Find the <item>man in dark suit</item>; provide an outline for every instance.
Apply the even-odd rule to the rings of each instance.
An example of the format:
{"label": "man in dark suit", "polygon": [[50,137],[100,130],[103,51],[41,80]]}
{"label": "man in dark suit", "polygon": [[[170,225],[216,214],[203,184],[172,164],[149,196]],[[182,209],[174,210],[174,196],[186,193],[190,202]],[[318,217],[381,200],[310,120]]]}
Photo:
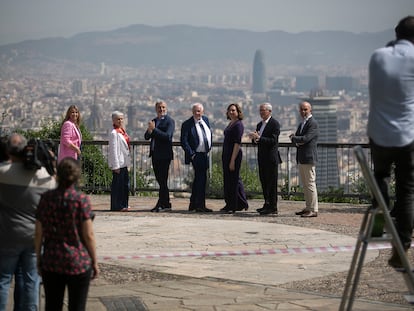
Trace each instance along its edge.
{"label": "man in dark suit", "polygon": [[262,121],[257,124],[256,131],[249,134],[250,139],[252,139],[252,142],[258,146],[258,158],[259,176],[263,192],[265,202],[262,208],[256,209],[261,215],[272,214],[278,214],[277,201],[277,191],[278,169],[278,165],[282,163],[278,149],[279,143],[278,141],[280,133],[280,125],[278,121],[272,117],[272,106],[268,103],[264,103],[260,105],[259,110]]}
{"label": "man in dark suit", "polygon": [[317,141],[319,134],[318,124],[312,115],[312,108],[310,103],[304,101],[299,104],[299,112],[302,120],[295,134],[291,133],[290,137],[291,141],[296,144],[297,150],[296,158],[299,168],[300,178],[303,184],[303,188],[306,205],[304,209],[295,214],[304,217],[317,217],[318,213],[318,200],[316,184],[316,172],[315,167],[317,160]]}
{"label": "man in dark suit", "polygon": [[205,207],[205,199],[207,176],[207,171],[209,167],[209,161],[208,154],[211,148],[212,139],[212,135],[208,118],[203,115],[204,111],[203,105],[200,103],[196,103],[192,105],[192,112],[193,116],[187,120],[183,122],[181,129],[181,138],[180,136],[181,145],[185,152],[185,164],[189,164],[192,163],[194,170],[194,178],[193,182],[189,208],[190,211],[203,212],[212,212],[212,210]]}
{"label": "man in dark suit", "polygon": [[159,198],[157,203],[151,212],[159,212],[170,211],[171,207],[168,184],[168,176],[170,163],[173,158],[172,140],[175,127],[175,122],[167,113],[167,104],[161,100],[155,103],[155,108],[157,115],[157,117],[148,122],[148,127],[144,135],[146,140],[151,140],[150,147],[150,151],[149,155],[152,159],[152,164],[155,176],[159,186]]}

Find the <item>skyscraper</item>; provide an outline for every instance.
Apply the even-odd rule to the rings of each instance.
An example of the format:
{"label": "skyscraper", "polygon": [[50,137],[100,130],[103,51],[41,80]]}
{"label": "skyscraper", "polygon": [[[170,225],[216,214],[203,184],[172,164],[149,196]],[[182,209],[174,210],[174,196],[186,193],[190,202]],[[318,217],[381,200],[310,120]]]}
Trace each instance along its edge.
{"label": "skyscraper", "polygon": [[253,94],[264,93],[266,92],[266,71],[264,58],[264,54],[262,50],[256,50],[254,57],[253,68],[253,85],[252,90]]}
{"label": "skyscraper", "polygon": [[[318,122],[319,128],[319,132],[318,143],[337,143],[337,102],[340,97],[328,96],[323,96],[322,92],[312,91],[309,97],[300,97],[301,100],[309,102],[312,106],[312,114]],[[336,149],[334,148],[325,148],[319,148],[318,159],[318,163],[316,166],[317,185],[320,190],[328,190],[329,187],[338,188],[339,184],[339,172]]]}
{"label": "skyscraper", "polygon": [[312,90],[320,88],[319,84],[319,80],[318,76],[314,75],[307,75],[305,76],[296,76],[296,83],[295,90],[299,92],[308,92]]}
{"label": "skyscraper", "polygon": [[97,95],[97,91],[96,86],[95,86],[93,103],[90,109],[90,114],[89,118],[86,123],[88,127],[91,131],[95,133],[103,129],[103,110],[102,106],[98,104]]}
{"label": "skyscraper", "polygon": [[80,96],[84,94],[86,90],[86,82],[83,80],[74,80],[72,83],[72,94],[76,96]]}

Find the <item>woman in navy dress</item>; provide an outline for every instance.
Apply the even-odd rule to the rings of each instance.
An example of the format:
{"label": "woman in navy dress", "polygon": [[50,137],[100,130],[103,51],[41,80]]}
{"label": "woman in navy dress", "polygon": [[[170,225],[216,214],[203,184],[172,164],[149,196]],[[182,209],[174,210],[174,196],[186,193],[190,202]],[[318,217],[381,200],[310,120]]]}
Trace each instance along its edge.
{"label": "woman in navy dress", "polygon": [[240,178],[240,170],[242,158],[241,141],[244,130],[244,126],[242,122],[243,118],[243,114],[239,105],[234,103],[227,106],[227,118],[230,122],[224,131],[224,138],[222,154],[223,176],[225,207],[221,209],[222,212],[231,213],[249,209],[243,184]]}

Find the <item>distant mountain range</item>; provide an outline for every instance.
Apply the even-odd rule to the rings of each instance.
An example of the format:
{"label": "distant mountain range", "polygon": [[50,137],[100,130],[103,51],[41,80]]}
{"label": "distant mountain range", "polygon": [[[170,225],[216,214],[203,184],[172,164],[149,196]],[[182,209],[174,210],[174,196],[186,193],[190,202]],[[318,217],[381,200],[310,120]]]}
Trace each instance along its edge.
{"label": "distant mountain range", "polygon": [[236,61],[252,63],[255,50],[260,49],[264,51],[266,64],[275,65],[362,65],[366,64],[373,50],[384,45],[395,37],[392,30],[374,33],[356,33],[337,31],[305,32],[294,34],[281,31],[255,32],[243,30],[219,29],[181,25],[158,27],[142,25],[132,25],[111,31],[81,33],[69,38],[50,38],[24,41],[19,43],[0,46],[0,64],[7,62],[8,64],[33,62],[46,60],[53,61],[66,60],[96,63],[117,64],[125,66],[133,66],[149,65],[154,66],[187,65],[208,62]]}

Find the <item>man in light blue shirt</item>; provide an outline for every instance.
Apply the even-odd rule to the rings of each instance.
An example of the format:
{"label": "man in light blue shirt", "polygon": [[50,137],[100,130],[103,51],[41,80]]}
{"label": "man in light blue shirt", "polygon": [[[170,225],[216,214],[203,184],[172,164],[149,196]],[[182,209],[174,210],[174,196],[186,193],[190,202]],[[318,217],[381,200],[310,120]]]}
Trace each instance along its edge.
{"label": "man in light blue shirt", "polygon": [[[370,102],[368,124],[368,130],[374,167],[374,175],[386,202],[389,206],[390,200],[388,190],[392,167],[395,168],[396,198],[392,213],[396,221],[396,228],[404,248],[408,250],[411,244],[414,216],[414,16],[407,16],[401,20],[395,29],[396,40],[385,47],[377,49],[371,57],[369,65],[369,84]],[[395,247],[388,264],[396,268],[403,267]]]}

